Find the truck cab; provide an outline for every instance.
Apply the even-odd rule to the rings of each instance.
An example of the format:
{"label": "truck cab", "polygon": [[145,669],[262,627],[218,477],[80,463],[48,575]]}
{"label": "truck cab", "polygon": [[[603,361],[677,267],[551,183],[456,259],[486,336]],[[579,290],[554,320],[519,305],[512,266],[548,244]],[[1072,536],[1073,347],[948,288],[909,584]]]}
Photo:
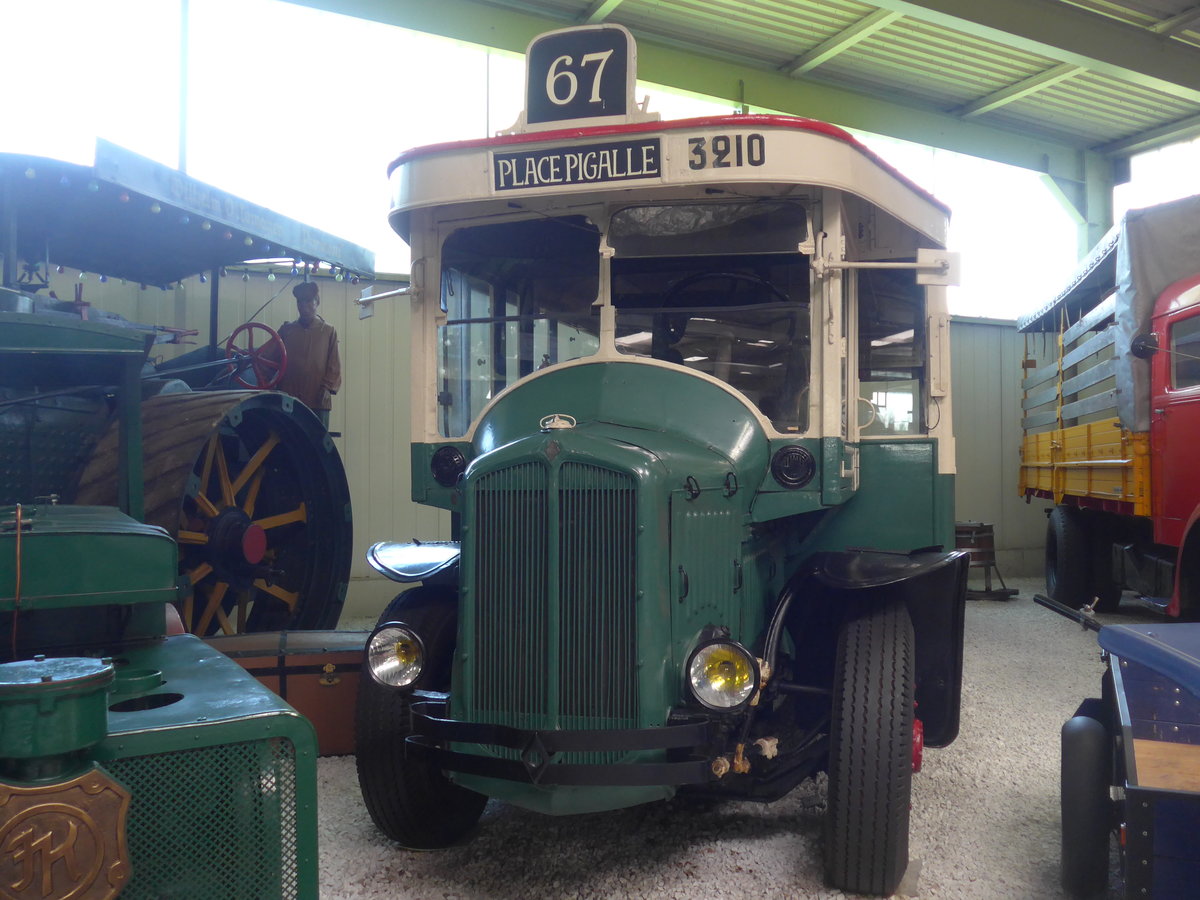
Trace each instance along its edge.
{"label": "truck cab", "polygon": [[1196,471],[1191,442],[1182,436],[1200,434],[1200,273],[1175,282],[1156,300],[1152,322],[1153,333],[1163,352],[1156,353],[1151,362],[1152,407],[1150,433],[1151,446],[1158,450],[1151,455],[1151,474],[1156,502],[1154,509],[1155,540],[1162,544],[1181,547],[1200,513],[1200,475]]}

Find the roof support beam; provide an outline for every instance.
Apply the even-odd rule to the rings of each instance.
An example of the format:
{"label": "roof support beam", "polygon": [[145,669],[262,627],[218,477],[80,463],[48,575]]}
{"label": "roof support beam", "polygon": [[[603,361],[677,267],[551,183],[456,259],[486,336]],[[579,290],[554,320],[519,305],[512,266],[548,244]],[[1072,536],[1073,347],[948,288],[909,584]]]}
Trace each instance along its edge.
{"label": "roof support beam", "polygon": [[796,77],[816,68],[900,18],[902,13],[881,9],[870,14],[837,34],[832,36],[811,50],[791,61],[781,68],[791,76]]}
{"label": "roof support beam", "polygon": [[1177,142],[1191,139],[1200,136],[1200,115],[1188,117],[1158,128],[1147,130],[1136,135],[1095,148],[1098,153],[1123,157]]}
{"label": "roof support beam", "polygon": [[1119,78],[1192,102],[1200,102],[1200,55],[1195,48],[1169,39],[1148,29],[1127,24],[1060,2],[1038,0],[871,0],[873,5],[1004,45]]}
{"label": "roof support beam", "polygon": [[580,24],[597,24],[603,22],[616,8],[620,6],[623,0],[596,0],[579,18]]}
{"label": "roof support beam", "polygon": [[[733,103],[745,102],[757,109],[811,117],[846,127],[907,140],[1030,169],[1069,183],[1083,183],[1086,178],[1080,147],[1048,139],[1040,139],[889,98],[871,96],[767,70],[748,68],[723,59],[699,56],[693,49],[638,37],[639,77],[647,81]],[[532,14],[503,9],[470,0],[440,0],[436,3],[398,4],[391,0],[290,0],[299,4],[522,54],[531,39],[541,33],[565,26],[563,21]]]}
{"label": "roof support beam", "polygon": [[1187,30],[1192,26],[1200,21],[1200,7],[1192,7],[1168,19],[1151,26],[1149,30],[1158,35],[1169,37]]}
{"label": "roof support beam", "polygon": [[1082,67],[1064,63],[968,103],[957,111],[958,116],[969,118],[986,113],[1065,80],[1086,70]]}
{"label": "roof support beam", "polygon": [[1101,240],[1112,224],[1112,198],[1115,179],[1114,165],[1109,161],[1094,154],[1081,154],[1080,163],[1084,176],[1081,181],[1068,181],[1050,176],[1043,176],[1042,180],[1075,221],[1077,236],[1077,255],[1081,258],[1096,244]]}

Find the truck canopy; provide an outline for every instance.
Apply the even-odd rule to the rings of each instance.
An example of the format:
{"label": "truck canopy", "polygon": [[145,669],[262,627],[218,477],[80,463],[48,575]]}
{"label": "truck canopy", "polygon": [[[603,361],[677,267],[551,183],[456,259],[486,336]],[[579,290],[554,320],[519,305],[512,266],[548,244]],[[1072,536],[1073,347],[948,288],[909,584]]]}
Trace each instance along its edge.
{"label": "truck canopy", "polygon": [[1116,362],[1117,407],[1121,425],[1132,431],[1149,430],[1150,362],[1130,354],[1130,344],[1137,335],[1150,331],[1155,302],[1168,286],[1200,270],[1200,196],[1192,196],[1168,203],[1129,211],[1080,264],[1067,287],[1046,304],[1017,321],[1021,333],[1060,332],[1077,322],[1113,293],[1114,351]]}
{"label": "truck canopy", "polygon": [[290,258],[323,262],[369,278],[374,274],[374,254],[362,247],[205,184],[178,171],[103,140],[97,142],[93,167],[21,154],[0,154],[0,256],[6,256],[5,287],[32,287],[16,272],[16,260],[43,261],[157,287],[200,273],[251,260]]}

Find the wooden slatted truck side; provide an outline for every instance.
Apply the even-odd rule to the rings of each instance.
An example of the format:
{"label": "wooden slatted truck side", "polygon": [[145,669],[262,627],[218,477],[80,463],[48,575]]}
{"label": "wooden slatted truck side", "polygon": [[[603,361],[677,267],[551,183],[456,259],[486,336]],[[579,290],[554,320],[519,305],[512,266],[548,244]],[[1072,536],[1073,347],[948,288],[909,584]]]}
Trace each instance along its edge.
{"label": "wooden slatted truck side", "polygon": [[[1171,615],[1195,618],[1200,607],[1200,479],[1193,461],[1200,432],[1200,196],[1128,213],[1084,260],[1066,290],[1018,323],[1027,347],[1020,491],[1028,499],[1051,499],[1046,538],[1046,578],[1049,595],[1062,603],[1110,611],[1118,605],[1123,590],[1135,591]],[[1040,349],[1041,364],[1031,357]]]}

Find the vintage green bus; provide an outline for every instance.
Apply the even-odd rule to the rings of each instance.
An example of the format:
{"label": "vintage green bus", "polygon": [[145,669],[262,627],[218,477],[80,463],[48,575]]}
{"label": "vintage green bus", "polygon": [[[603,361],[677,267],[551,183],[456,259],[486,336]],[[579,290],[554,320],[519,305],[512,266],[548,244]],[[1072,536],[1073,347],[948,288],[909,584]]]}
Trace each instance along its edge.
{"label": "vintage green bus", "polygon": [[635,44],[622,27],[596,26],[544,34],[529,46],[526,109],[513,129],[496,137],[409,150],[391,164],[392,226],[413,248],[413,498],[451,512],[453,541],[376,544],[370,561],[398,581],[422,582],[397,596],[372,634],[358,708],[358,769],[365,802],[379,828],[406,848],[446,847],[472,830],[488,797],[555,815],[612,809],[694,792],[767,801],[824,770],[828,779],[827,878],[845,890],[887,894],[897,887],[907,866],[910,783],[924,744],[946,746],[958,731],[966,557],[953,551],[953,451],[945,290],[956,263],[944,247],[948,210],[840,129],[811,120],[764,114],[661,121],[633,102]]}

